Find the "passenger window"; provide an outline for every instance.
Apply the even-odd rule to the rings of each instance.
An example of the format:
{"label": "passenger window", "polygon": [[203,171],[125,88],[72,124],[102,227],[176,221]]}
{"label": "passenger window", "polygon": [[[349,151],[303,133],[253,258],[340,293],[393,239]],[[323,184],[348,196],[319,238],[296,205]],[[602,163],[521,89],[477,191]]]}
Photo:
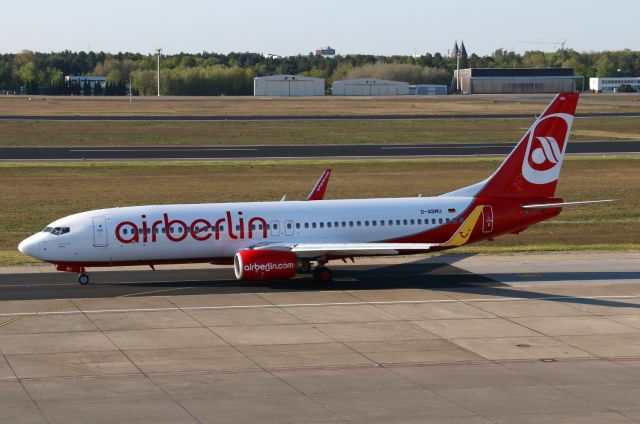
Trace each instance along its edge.
{"label": "passenger window", "polygon": [[337,228],[339,227],[339,222],[335,221],[337,222],[334,222],[334,227]]}
{"label": "passenger window", "polygon": [[414,221],[415,223],[414,219],[411,219],[410,222],[411,225],[414,225]]}
{"label": "passenger window", "polygon": [[449,217],[448,219],[447,217],[445,220],[446,223],[449,223],[450,221]]}
{"label": "passenger window", "polygon": [[342,227],[346,227],[346,222],[344,221],[342,221]]}
{"label": "passenger window", "polygon": [[274,229],[278,229],[278,224],[276,223],[274,223],[273,226]]}
{"label": "passenger window", "polygon": [[149,228],[148,227],[146,233],[149,234],[151,233],[151,229]]}
{"label": "passenger window", "polygon": [[308,229],[309,227],[309,223],[304,223],[304,228]]}
{"label": "passenger window", "polygon": [[236,231],[239,231],[240,230],[240,226],[238,225],[235,226]]}
{"label": "passenger window", "polygon": [[316,229],[314,228],[316,228],[316,224],[314,221],[312,224],[312,228]]}
{"label": "passenger window", "polygon": [[403,225],[407,225],[408,224],[407,219],[404,219],[403,221]]}
{"label": "passenger window", "polygon": [[417,224],[420,225],[422,224],[422,219],[417,219]]}
{"label": "passenger window", "polygon": [[327,222],[327,228],[331,228],[332,227],[331,222]]}
{"label": "passenger window", "polygon": [[296,223],[296,229],[300,229],[301,227],[300,223]]}
{"label": "passenger window", "polygon": [[290,223],[285,224],[287,225],[287,229],[292,229],[292,224]]}
{"label": "passenger window", "polygon": [[435,225],[436,223],[436,219],[434,218],[432,218],[432,224]]}
{"label": "passenger window", "polygon": [[320,222],[319,224],[320,228],[324,228],[324,222]]}
{"label": "passenger window", "polygon": [[179,226],[178,228],[178,232],[180,233],[184,233],[182,232],[184,231],[182,226]]}
{"label": "passenger window", "polygon": [[372,226],[376,226],[377,225],[375,220],[372,221]]}
{"label": "passenger window", "polygon": [[440,219],[438,220],[441,225],[443,223],[443,219],[442,218],[438,218]]}
{"label": "passenger window", "polygon": [[154,229],[154,233],[157,234],[159,233],[159,231],[157,227],[155,228]]}
{"label": "passenger window", "polygon": [[385,221],[383,220],[381,220],[380,223],[381,226],[384,226],[385,225]]}
{"label": "passenger window", "polygon": [[396,225],[401,225],[401,221],[399,219],[397,220],[396,221]]}
{"label": "passenger window", "polygon": [[126,229],[123,229],[123,234],[126,234],[124,235],[128,234],[128,229],[124,228]]}
{"label": "passenger window", "polygon": [[251,227],[252,231],[255,231],[256,229],[256,225],[254,224],[253,223]]}
{"label": "passenger window", "polygon": [[169,229],[170,233],[174,234],[172,233],[174,233],[174,228],[172,227],[170,227],[170,231]]}
{"label": "passenger window", "polygon": [[369,221],[365,221],[365,226],[369,226]]}
{"label": "passenger window", "polygon": [[361,225],[361,221],[357,221],[356,223],[359,228]]}
{"label": "passenger window", "polygon": [[351,227],[355,226],[354,225],[353,221],[349,221],[349,226]]}
{"label": "passenger window", "polygon": [[166,233],[166,228],[164,227],[162,227],[161,230],[163,234]]}
{"label": "passenger window", "polygon": [[224,226],[219,226],[219,229],[222,233],[224,230]]}

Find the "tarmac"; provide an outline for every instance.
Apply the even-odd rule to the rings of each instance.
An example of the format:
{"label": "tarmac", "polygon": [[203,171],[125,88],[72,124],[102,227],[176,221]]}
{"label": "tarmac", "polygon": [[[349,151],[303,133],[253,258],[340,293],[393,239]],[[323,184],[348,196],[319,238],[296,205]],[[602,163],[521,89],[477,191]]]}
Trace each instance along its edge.
{"label": "tarmac", "polygon": [[[464,157],[505,156],[515,147],[510,143],[496,143],[439,144],[402,144],[322,145],[268,145],[234,146],[148,147],[119,147],[115,146],[87,147],[0,147],[0,161],[128,161],[213,160],[265,159],[274,160],[285,159],[372,158],[441,157]],[[640,153],[640,140],[594,140],[585,142],[574,142],[567,145],[568,155],[601,155],[634,154]]]}
{"label": "tarmac", "polygon": [[10,267],[0,270],[0,423],[167,422],[182,423],[639,423],[640,415],[640,252],[586,252],[520,255],[452,255],[371,259],[334,267],[337,282],[319,287],[305,276],[290,281],[248,285],[233,281],[228,269],[212,266],[164,267],[155,272],[141,269],[95,270],[90,286],[77,285],[74,274],[52,273],[50,266]]}

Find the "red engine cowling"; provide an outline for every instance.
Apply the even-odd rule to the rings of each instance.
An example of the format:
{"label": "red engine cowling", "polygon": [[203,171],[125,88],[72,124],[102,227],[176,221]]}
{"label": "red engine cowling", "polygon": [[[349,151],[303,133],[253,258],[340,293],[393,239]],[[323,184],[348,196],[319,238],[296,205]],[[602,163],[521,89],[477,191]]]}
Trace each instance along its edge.
{"label": "red engine cowling", "polygon": [[236,279],[247,281],[264,280],[287,279],[292,278],[296,273],[296,266],[297,258],[294,253],[287,251],[265,250],[244,250],[235,254],[234,259],[234,268]]}

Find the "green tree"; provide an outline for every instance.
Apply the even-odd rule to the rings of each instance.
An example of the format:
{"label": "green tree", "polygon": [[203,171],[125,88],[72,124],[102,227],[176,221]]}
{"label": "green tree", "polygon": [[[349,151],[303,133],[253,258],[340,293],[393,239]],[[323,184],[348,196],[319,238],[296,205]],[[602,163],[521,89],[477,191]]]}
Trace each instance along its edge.
{"label": "green tree", "polygon": [[599,57],[596,63],[596,71],[597,77],[609,77],[616,76],[616,70],[615,66],[610,58],[606,55],[601,55],[603,56]]}
{"label": "green tree", "polygon": [[94,83],[93,90],[93,95],[96,96],[103,95],[103,87],[101,83],[97,81]]}

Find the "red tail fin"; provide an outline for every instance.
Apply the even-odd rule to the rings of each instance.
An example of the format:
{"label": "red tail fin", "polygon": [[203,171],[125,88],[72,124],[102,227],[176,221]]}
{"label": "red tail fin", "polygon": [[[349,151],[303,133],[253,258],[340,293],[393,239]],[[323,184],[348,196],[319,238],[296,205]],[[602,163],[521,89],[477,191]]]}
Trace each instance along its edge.
{"label": "red tail fin", "polygon": [[477,195],[491,197],[553,197],[554,195],[571,129],[578,99],[578,93],[561,93],[556,96],[543,113],[534,123],[507,158],[498,169],[483,185]]}

